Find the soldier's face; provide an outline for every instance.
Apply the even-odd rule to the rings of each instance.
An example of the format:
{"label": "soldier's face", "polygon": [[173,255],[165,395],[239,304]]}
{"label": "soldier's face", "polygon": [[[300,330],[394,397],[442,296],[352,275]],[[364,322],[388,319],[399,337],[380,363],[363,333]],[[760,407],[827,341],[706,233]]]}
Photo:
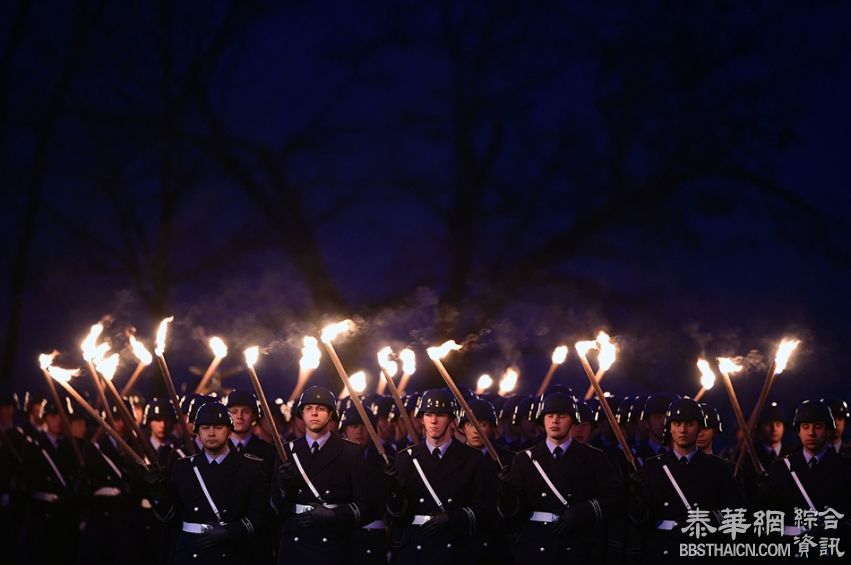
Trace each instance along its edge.
{"label": "soldier's face", "polygon": [[364,424],[350,424],[345,427],[343,431],[344,437],[349,440],[362,446],[367,445],[368,437]]}
{"label": "soldier's face", "polygon": [[573,423],[573,419],[568,413],[549,413],[544,415],[543,421],[545,430],[548,438],[559,444],[568,437]]}
{"label": "soldier's face", "polygon": [[205,424],[198,427],[198,436],[206,450],[217,451],[223,448],[229,436],[231,430],[228,426],[220,424],[214,425],[209,425]]}
{"label": "soldier's face", "polygon": [[580,443],[587,444],[590,439],[592,432],[592,424],[589,422],[583,422],[573,426],[571,429],[571,437]]}
{"label": "soldier's face", "polygon": [[379,435],[382,439],[386,441],[392,441],[395,437],[395,428],[394,424],[387,419],[382,417],[377,419],[377,431]]}
{"label": "soldier's face", "polygon": [[760,434],[763,441],[767,443],[774,444],[780,442],[783,436],[785,427],[783,421],[773,421],[771,422],[762,422],[760,425]]}
{"label": "soldier's face", "polygon": [[831,435],[831,439],[834,440],[842,438],[844,434],[845,429],[846,419],[844,418],[836,418],[835,421],[836,427],[834,431]]}
{"label": "soldier's face", "polygon": [[819,453],[824,447],[827,441],[828,433],[828,429],[824,422],[805,422],[800,424],[799,431],[799,437],[802,445],[812,453]]}
{"label": "soldier's face", "polygon": [[699,423],[693,419],[688,421],[677,421],[671,422],[671,434],[674,444],[682,450],[690,450],[695,447],[700,429]]}
{"label": "soldier's face", "polygon": [[711,447],[714,439],[714,435],[715,431],[713,428],[701,428],[698,435],[697,441],[697,445],[698,449],[705,450]]}
{"label": "soldier's face", "polygon": [[660,442],[663,435],[665,424],[665,414],[650,414],[647,419],[649,430],[649,432],[657,442]]}
{"label": "soldier's face", "polygon": [[445,440],[449,430],[449,426],[451,419],[448,414],[424,413],[422,420],[426,435],[430,440]]}
{"label": "soldier's face", "polygon": [[302,417],[307,429],[315,433],[324,433],[330,422],[331,418],[331,414],[330,410],[327,406],[315,404],[309,404],[304,406]]}
{"label": "soldier's face", "polygon": [[62,424],[61,417],[57,414],[47,414],[44,419],[47,431],[54,435],[60,435],[62,432]]}
{"label": "soldier's face", "polygon": [[[472,447],[478,449],[484,448],[484,442],[476,430],[474,425],[471,422],[467,421],[463,425],[462,430],[466,439],[466,443]],[[493,440],[495,432],[495,428],[492,422],[483,419],[480,424],[488,439]]]}
{"label": "soldier's face", "polygon": [[244,406],[233,406],[228,409],[231,415],[234,423],[234,432],[238,434],[246,434],[250,429],[254,420],[254,412],[250,407]]}
{"label": "soldier's face", "polygon": [[166,422],[163,420],[150,420],[148,423],[151,433],[151,435],[161,441],[165,438],[166,434]]}

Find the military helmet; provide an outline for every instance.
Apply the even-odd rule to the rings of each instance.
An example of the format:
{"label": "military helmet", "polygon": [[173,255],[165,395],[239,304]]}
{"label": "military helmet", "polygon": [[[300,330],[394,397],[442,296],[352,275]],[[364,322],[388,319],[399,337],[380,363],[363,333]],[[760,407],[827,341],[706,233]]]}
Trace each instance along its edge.
{"label": "military helmet", "polygon": [[305,405],[319,405],[326,406],[330,410],[332,419],[337,419],[337,401],[335,395],[328,389],[324,387],[314,385],[306,389],[301,395],[298,401],[298,405],[295,413],[298,418],[302,419],[303,410]]}
{"label": "military helmet", "polygon": [[576,406],[577,404],[578,420],[580,422],[588,422],[592,424],[592,425],[596,425],[596,414],[593,408],[589,402],[583,401],[577,401]]}
{"label": "military helmet", "polygon": [[830,397],[826,398],[822,398],[821,401],[829,406],[834,419],[847,419],[851,418],[851,412],[849,412],[849,406],[846,401],[838,397]]}
{"label": "military helmet", "polygon": [[538,397],[529,396],[525,396],[516,404],[512,418],[512,425],[518,425],[523,421],[532,421],[536,420],[538,411],[540,404]]}
{"label": "military helmet", "polygon": [[799,431],[800,423],[820,422],[824,422],[827,428],[831,430],[835,430],[835,421],[829,406],[825,403],[819,400],[805,400],[797,409],[794,416],[793,425],[796,432]]}
{"label": "military helmet", "polygon": [[788,419],[784,409],[782,407],[777,401],[773,401],[765,405],[765,406],[759,417],[759,424],[770,422],[775,422],[777,421],[787,423]]}
{"label": "military helmet", "polygon": [[722,422],[718,410],[713,406],[707,403],[699,403],[702,409],[705,417],[705,425],[704,427],[712,429],[719,433],[723,432]]}
{"label": "military helmet", "polygon": [[254,393],[246,390],[235,389],[222,399],[223,404],[229,408],[233,406],[245,406],[254,410],[258,420],[262,418],[262,409],[259,401]]}
{"label": "military helmet", "polygon": [[700,426],[706,427],[706,416],[699,402],[691,398],[683,397],[671,402],[666,414],[665,427],[669,428],[671,422],[697,421]]}
{"label": "military helmet", "polygon": [[555,413],[560,414],[565,413],[570,415],[573,419],[574,423],[579,423],[580,421],[575,400],[572,396],[561,392],[548,394],[539,405],[535,419],[538,423],[542,423],[545,415],[551,413]]}
{"label": "military helmet", "polygon": [[[360,415],[360,414],[354,406],[351,406],[341,413],[339,424],[339,429],[341,430],[347,426],[352,425],[363,424],[363,420]],[[367,417],[372,425],[375,426],[376,420],[375,415],[369,410],[365,410]]]}
{"label": "military helmet", "polygon": [[368,405],[368,411],[371,411],[376,418],[383,418],[390,419],[392,409],[394,405],[393,399],[389,397],[376,395]]}
{"label": "military helmet", "polygon": [[199,407],[195,415],[194,425],[196,429],[204,425],[225,425],[233,429],[233,420],[227,407],[219,401],[209,401]]}
{"label": "military helmet", "polygon": [[513,395],[506,398],[498,414],[498,419],[501,421],[506,420],[510,423],[513,423],[514,413],[518,403],[525,397],[521,395]]}
{"label": "military helmet", "polygon": [[143,425],[147,425],[150,421],[157,420],[172,422],[172,423],[176,421],[176,415],[172,404],[167,398],[152,398],[145,408],[143,416]]}
{"label": "military helmet", "polygon": [[195,421],[195,418],[200,407],[205,404],[211,402],[218,402],[217,398],[211,396],[195,395],[190,400],[187,409],[188,422],[194,425]]}
{"label": "military helmet", "polygon": [[[467,401],[470,408],[476,419],[480,422],[486,421],[491,422],[495,427],[497,421],[496,412],[492,404],[486,400],[480,398],[476,398]],[[460,417],[459,423],[462,425],[471,419],[463,409],[459,411]]]}
{"label": "military helmet", "polygon": [[17,393],[11,392],[4,392],[0,394],[0,406],[12,406],[16,410],[20,409],[19,399]]}
{"label": "military helmet", "polygon": [[444,389],[431,389],[424,392],[420,398],[414,415],[420,417],[426,413],[447,414],[453,417],[457,417],[456,410],[455,400],[452,395]]}
{"label": "military helmet", "polygon": [[640,417],[640,420],[644,420],[648,419],[650,415],[667,415],[669,407],[674,399],[673,395],[666,393],[656,393],[648,396],[645,401],[643,407]]}

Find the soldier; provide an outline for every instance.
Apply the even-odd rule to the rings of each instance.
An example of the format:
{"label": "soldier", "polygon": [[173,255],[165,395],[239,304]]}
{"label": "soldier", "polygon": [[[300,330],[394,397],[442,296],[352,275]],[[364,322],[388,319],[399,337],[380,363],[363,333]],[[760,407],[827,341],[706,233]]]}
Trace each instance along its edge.
{"label": "soldier", "polygon": [[[766,405],[759,417],[758,425],[756,430],[754,446],[758,459],[763,470],[767,470],[771,463],[791,453],[793,449],[783,442],[787,418],[782,406],[775,400]],[[750,500],[758,496],[758,485],[761,478],[757,474],[751,461],[749,454],[745,452],[742,469],[742,478],[746,495]]]}
{"label": "soldier", "polygon": [[821,400],[830,407],[835,423],[835,428],[830,437],[828,443],[831,448],[840,455],[851,456],[851,446],[844,443],[843,438],[847,420],[851,415],[847,402],[837,397],[826,398]]}
{"label": "soldier", "polygon": [[578,422],[571,427],[571,437],[580,443],[592,445],[591,441],[596,429],[596,413],[592,411],[592,407],[588,402],[578,401],[577,404],[578,418]]}
{"label": "soldier", "polygon": [[705,417],[705,421],[701,423],[701,428],[698,435],[697,443],[697,447],[705,453],[710,455],[714,455],[714,443],[715,435],[723,432],[720,416],[716,408],[706,403],[700,403],[700,405]]}
{"label": "soldier", "polygon": [[[770,464],[767,484],[760,490],[768,507],[784,511],[784,535],[791,536],[811,535],[818,539],[818,532],[824,530],[824,519],[830,517],[828,507],[844,516],[846,521],[840,521],[838,530],[828,535],[846,540],[850,529],[848,519],[851,508],[851,490],[847,486],[851,480],[851,460],[838,454],[828,447],[828,439],[835,428],[834,420],[829,407],[824,402],[807,400],[798,407],[794,415],[793,426],[802,444],[801,448]],[[801,512],[812,512],[814,520],[809,522],[795,519]],[[821,516],[814,515],[821,512]]]}
{"label": "soldier", "polygon": [[647,437],[636,444],[636,454],[644,461],[659,454],[667,452],[670,448],[665,445],[663,438],[665,432],[666,414],[669,406],[674,399],[672,395],[665,393],[657,393],[647,397],[640,416],[640,424],[646,431]]}
{"label": "soldier", "polygon": [[510,450],[519,451],[535,446],[542,441],[545,435],[536,418],[536,414],[538,407],[535,397],[529,396],[522,399],[516,406],[513,417],[513,424],[520,428],[521,434],[519,443],[507,446]]}
{"label": "soldier", "polygon": [[689,539],[684,531],[688,522],[689,510],[708,511],[706,515],[713,527],[718,527],[721,519],[720,509],[740,507],[743,500],[726,461],[697,449],[697,440],[701,426],[705,426],[705,416],[698,402],[690,398],[681,398],[672,402],[667,412],[664,427],[665,436],[670,436],[671,449],[659,455],[645,460],[643,469],[632,475],[629,515],[635,522],[648,530],[644,559],[647,563],[666,562],[678,559],[678,544]]}
{"label": "soldier", "polygon": [[[405,395],[402,399],[405,409],[411,421],[417,439],[422,438],[423,425],[421,418],[417,417],[416,409],[420,395],[417,393]],[[414,444],[414,438],[410,437],[409,432],[402,421],[401,415],[398,414],[398,410],[395,406],[390,410],[397,422],[397,431],[396,452],[410,446]]]}
{"label": "soldier", "polygon": [[238,390],[233,390],[226,396],[223,403],[227,406],[232,418],[234,426],[230,439],[236,450],[240,453],[249,453],[264,461],[264,471],[269,479],[272,475],[276,453],[274,445],[262,440],[252,433],[253,426],[266,415],[261,415],[261,409],[258,401],[254,393]]}
{"label": "soldier", "polygon": [[156,515],[165,523],[180,524],[180,532],[175,543],[173,563],[246,563],[250,558],[249,544],[253,541],[254,532],[261,528],[268,519],[268,482],[264,476],[261,460],[249,454],[240,454],[230,448],[228,439],[233,427],[229,411],[220,402],[209,402],[198,408],[195,418],[195,428],[203,448],[201,453],[175,461],[170,481],[165,482],[152,470],[151,497]]}
{"label": "soldier", "polygon": [[493,494],[488,492],[486,462],[480,451],[453,439],[450,424],[456,420],[454,398],[444,389],[432,389],[425,392],[420,399],[416,414],[423,419],[425,441],[401,451],[396,458],[395,465],[385,468],[388,491],[387,507],[388,513],[400,529],[398,539],[394,540],[393,562],[404,563],[460,562],[469,552],[472,538],[481,526],[490,523]]}
{"label": "soldier", "polygon": [[503,484],[500,492],[498,507],[501,515],[514,518],[519,529],[515,550],[515,563],[563,563],[566,559],[577,562],[603,560],[605,551],[604,538],[605,520],[623,506],[623,486],[602,450],[571,440],[570,429],[578,419],[575,400],[566,393],[558,392],[547,395],[541,405],[536,419],[542,424],[546,435],[545,441],[515,456],[510,473],[500,474]]}
{"label": "soldier", "polygon": [[299,400],[296,417],[303,420],[305,425],[305,436],[286,445],[288,460],[276,469],[272,492],[272,503],[281,521],[278,558],[280,563],[305,559],[326,563],[336,562],[347,563],[351,562],[352,531],[372,522],[380,516],[380,508],[374,507],[376,481],[370,478],[361,447],[332,433],[331,424],[336,418],[336,399],[329,389],[312,385],[304,391]]}
{"label": "soldier", "polygon": [[390,416],[394,403],[393,399],[389,397],[376,395],[370,403],[370,408],[375,418],[375,428],[386,452],[390,457],[394,457],[397,451],[395,443],[396,437],[396,426],[392,421]]}

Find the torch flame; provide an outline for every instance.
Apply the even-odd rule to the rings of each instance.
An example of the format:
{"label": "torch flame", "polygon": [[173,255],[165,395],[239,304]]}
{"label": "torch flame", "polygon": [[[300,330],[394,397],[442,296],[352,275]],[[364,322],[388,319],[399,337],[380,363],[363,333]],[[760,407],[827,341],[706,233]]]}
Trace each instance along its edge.
{"label": "torch flame", "polygon": [[552,363],[559,365],[563,363],[566,359],[568,352],[568,347],[565,345],[561,345],[554,349],[552,356]]}
{"label": "torch flame", "polygon": [[253,346],[244,350],[244,355],[246,362],[248,366],[253,368],[256,363],[258,359],[259,353],[259,346]]}
{"label": "torch flame", "polygon": [[399,355],[402,362],[403,373],[408,375],[412,375],[416,369],[416,356],[413,350],[406,348],[401,351]]}
{"label": "torch flame", "polygon": [[98,372],[107,380],[111,381],[113,378],[117,369],[119,361],[119,356],[117,352],[107,357],[102,357],[95,360],[95,365]]}
{"label": "torch flame", "polygon": [[699,368],[701,375],[700,383],[703,388],[708,391],[714,386],[716,377],[709,364],[705,359],[699,359],[697,362],[697,367]]}
{"label": "torch flame", "polygon": [[228,353],[228,347],[221,338],[215,336],[209,339],[209,345],[213,352],[216,359],[222,359],[226,357]]}
{"label": "torch flame", "polygon": [[155,354],[159,357],[163,356],[165,348],[165,342],[168,326],[169,323],[173,321],[174,317],[170,316],[162,320],[158,328],[156,336],[156,340]]}
{"label": "torch flame", "polygon": [[427,349],[427,353],[430,358],[434,360],[438,360],[443,358],[451,351],[457,351],[463,348],[453,340],[445,341],[440,347],[431,347]]}
{"label": "torch flame", "polygon": [[392,350],[388,345],[379,351],[377,355],[379,365],[390,378],[394,377],[398,371],[398,363],[392,360]]}
{"label": "torch flame", "polygon": [[366,375],[364,371],[358,371],[350,375],[349,379],[352,387],[358,394],[362,393],[366,388]]}
{"label": "torch flame", "polygon": [[146,366],[152,363],[153,358],[150,352],[146,349],[142,343],[135,339],[132,333],[129,337],[129,342],[133,352],[139,362]]}
{"label": "torch flame", "polygon": [[597,347],[596,341],[581,341],[576,343],[575,344],[575,348],[578,354],[584,356],[586,355],[588,351]]}
{"label": "torch flame", "polygon": [[743,367],[734,362],[731,358],[723,357],[717,358],[718,362],[719,370],[726,375],[730,375],[741,371]]}
{"label": "torch flame", "polygon": [[482,374],[479,378],[477,382],[477,389],[484,391],[489,388],[493,385],[493,379],[487,374]]}
{"label": "torch flame", "polygon": [[500,381],[499,388],[499,393],[503,395],[507,394],[515,389],[519,377],[519,373],[514,367],[508,367],[504,373]]}
{"label": "torch flame", "polygon": [[775,367],[774,374],[779,375],[784,370],[791,355],[795,348],[799,345],[800,341],[795,339],[784,339],[779,346],[775,359]]}
{"label": "torch flame", "polygon": [[353,324],[352,320],[347,319],[340,322],[326,326],[322,331],[320,338],[323,343],[331,343],[338,335],[350,332],[353,328]]}
{"label": "torch flame", "polygon": [[302,370],[315,370],[319,366],[321,355],[320,349],[318,347],[318,341],[315,337],[309,336],[305,336],[303,341],[304,345],[302,349],[302,356],[300,360],[300,366]]}
{"label": "torch flame", "polygon": [[79,369],[71,370],[58,367],[50,365],[52,366],[47,367],[46,370],[51,377],[58,381],[65,382],[65,383],[69,382],[71,378],[79,375]]}
{"label": "torch flame", "polygon": [[603,371],[607,371],[615,361],[617,350],[615,345],[611,341],[609,335],[600,330],[597,337],[597,342],[599,350],[598,360],[599,370]]}
{"label": "torch flame", "polygon": [[51,366],[53,361],[59,354],[57,351],[54,351],[50,354],[43,354],[39,355],[39,362],[41,370],[47,370]]}
{"label": "torch flame", "polygon": [[[84,360],[88,362],[95,360],[98,355],[97,341],[104,329],[102,324],[99,323],[92,325],[88,335],[84,340],[81,345]],[[104,351],[101,355],[105,354]]]}

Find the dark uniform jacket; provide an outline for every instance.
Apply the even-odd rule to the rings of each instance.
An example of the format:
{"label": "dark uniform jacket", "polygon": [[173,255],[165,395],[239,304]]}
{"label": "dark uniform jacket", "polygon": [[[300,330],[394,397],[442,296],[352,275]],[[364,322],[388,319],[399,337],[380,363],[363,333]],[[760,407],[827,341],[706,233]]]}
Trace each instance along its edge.
{"label": "dark uniform jacket", "polygon": [[[250,454],[262,460],[264,472],[270,481],[273,474],[274,464],[276,456],[276,447],[253,434],[244,448],[243,453]],[[234,441],[234,446],[236,445]]]}
{"label": "dark uniform jacket", "polygon": [[[480,528],[489,526],[493,519],[495,492],[489,489],[494,483],[488,479],[487,460],[480,452],[453,439],[440,459],[436,460],[424,442],[401,451],[396,458],[395,463],[404,496],[396,500],[388,500],[388,512],[400,529],[400,535],[394,542],[394,561],[401,563],[458,563],[472,555],[472,538]],[[413,463],[414,458],[418,461],[441,502],[448,519],[447,527],[430,537],[423,536],[421,527],[412,525],[415,516],[433,515],[441,512],[422,480]]]}
{"label": "dark uniform jacket", "polygon": [[[291,460],[294,452],[320,497],[320,502],[303,480],[299,480],[298,485],[286,487],[280,480],[277,469],[272,491],[272,502],[281,520],[279,551],[279,563],[299,561],[305,559],[325,563],[350,563],[352,530],[374,520],[380,515],[380,509],[374,506],[375,500],[370,494],[379,478],[369,475],[361,447],[332,433],[316,455],[312,455],[305,436],[284,446]],[[333,507],[334,517],[332,523],[305,528],[298,525],[295,518],[296,505],[317,506],[323,503]]]}
{"label": "dark uniform jacket", "polygon": [[[177,460],[173,467],[170,489],[161,499],[153,501],[154,509],[161,520],[167,522],[202,524],[223,524],[228,534],[226,542],[203,550],[199,544],[201,535],[179,531],[174,547],[174,563],[244,563],[248,561],[248,546],[253,540],[253,533],[265,524],[269,517],[268,494],[268,484],[263,475],[261,462],[253,456],[240,454],[232,449],[220,464],[209,463],[205,452]],[[215,514],[194,472],[194,468],[198,469],[219,512],[219,517]]]}
{"label": "dark uniform jacket", "polygon": [[[493,507],[489,512],[493,520],[485,527],[479,527],[474,535],[471,543],[472,563],[477,563],[483,565],[497,565],[511,562],[511,530],[509,521],[499,516]],[[499,489],[499,467],[491,458],[487,451],[484,451],[482,456],[485,460],[485,478],[492,483],[488,488],[490,492],[497,493]],[[494,445],[501,464],[505,467],[511,467],[515,453],[500,446]],[[496,499],[491,499],[491,506],[496,505]]]}
{"label": "dark uniform jacket", "polygon": [[[569,446],[557,461],[545,442],[529,450],[520,452],[515,456],[512,469],[513,500],[506,500],[505,496],[500,496],[500,511],[515,518],[518,531],[515,552],[515,563],[562,563],[566,559],[582,559],[597,556],[601,559],[604,554],[605,524],[610,515],[620,512],[624,501],[623,486],[607,457],[601,450],[572,440]],[[533,459],[537,461],[556,488],[567,501],[571,511],[573,527],[561,538],[552,533],[553,524],[528,520],[534,511],[561,515],[566,509],[534,466]]]}

